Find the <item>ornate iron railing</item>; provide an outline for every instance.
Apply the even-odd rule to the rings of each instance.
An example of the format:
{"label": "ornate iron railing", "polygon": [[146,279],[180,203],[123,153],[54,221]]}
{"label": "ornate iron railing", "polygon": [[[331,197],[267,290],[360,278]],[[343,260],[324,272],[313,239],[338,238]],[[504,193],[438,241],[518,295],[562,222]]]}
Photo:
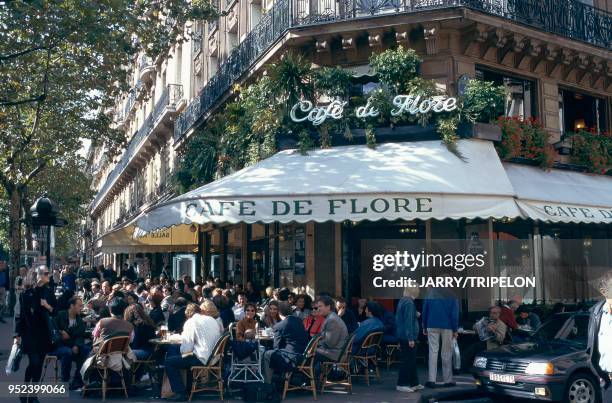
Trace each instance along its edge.
{"label": "ornate iron railing", "polygon": [[108,176],[103,186],[96,196],[92,204],[94,208],[97,206],[109,189],[111,189],[115,182],[121,175],[124,170],[137,153],[141,145],[153,130],[158,120],[167,107],[175,107],[183,97],[182,85],[176,84],[168,84],[159,99],[155,104],[152,111],[146,119],[143,124],[133,137],[129,141],[128,147],[122,155],[120,160]]}

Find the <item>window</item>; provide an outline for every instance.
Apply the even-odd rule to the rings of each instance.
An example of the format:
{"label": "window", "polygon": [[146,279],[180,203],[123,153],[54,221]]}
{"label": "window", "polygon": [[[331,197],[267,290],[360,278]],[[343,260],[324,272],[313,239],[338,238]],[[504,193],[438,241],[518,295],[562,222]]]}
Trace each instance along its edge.
{"label": "window", "polygon": [[562,89],[559,92],[559,114],[562,132],[574,132],[584,130],[599,133],[606,130],[605,108],[606,104],[604,99],[573,91]]}
{"label": "window", "polygon": [[280,287],[286,287],[291,288],[304,285],[305,275],[305,225],[301,224],[282,224],[279,229],[278,240],[278,248],[279,283]]}
{"label": "window", "polygon": [[493,82],[498,85],[502,85],[506,88],[507,96],[505,106],[505,117],[512,117],[528,118],[536,116],[535,101],[535,83],[532,81],[498,72],[477,68],[476,71],[476,78],[480,80]]}

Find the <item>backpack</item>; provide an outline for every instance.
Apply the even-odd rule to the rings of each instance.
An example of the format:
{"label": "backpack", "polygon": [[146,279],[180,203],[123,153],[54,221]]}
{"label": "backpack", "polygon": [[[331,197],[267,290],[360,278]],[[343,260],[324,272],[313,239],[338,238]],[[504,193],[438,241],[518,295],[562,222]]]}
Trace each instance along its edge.
{"label": "backpack", "polygon": [[272,384],[262,383],[256,382],[258,383],[248,383],[244,385],[242,393],[242,397],[245,402],[252,403],[266,402],[277,403],[281,402],[280,396],[276,388]]}

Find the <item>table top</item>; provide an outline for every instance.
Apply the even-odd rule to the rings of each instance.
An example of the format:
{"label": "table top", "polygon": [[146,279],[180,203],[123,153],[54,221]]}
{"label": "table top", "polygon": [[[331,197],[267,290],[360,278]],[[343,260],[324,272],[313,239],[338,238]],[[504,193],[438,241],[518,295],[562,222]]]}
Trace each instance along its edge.
{"label": "table top", "polygon": [[460,334],[473,335],[477,333],[474,330],[464,329],[457,332]]}
{"label": "table top", "polygon": [[180,345],[181,343],[181,339],[173,338],[163,339],[159,338],[155,338],[149,340],[150,343],[164,345]]}

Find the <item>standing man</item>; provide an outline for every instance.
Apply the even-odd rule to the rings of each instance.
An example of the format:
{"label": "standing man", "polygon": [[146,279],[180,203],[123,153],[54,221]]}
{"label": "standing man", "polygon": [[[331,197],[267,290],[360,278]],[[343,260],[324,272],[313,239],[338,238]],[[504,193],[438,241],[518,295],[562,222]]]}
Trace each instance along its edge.
{"label": "standing man", "polygon": [[429,297],[425,300],[423,307],[422,321],[424,329],[423,333],[428,337],[429,353],[428,364],[428,381],[425,386],[431,388],[436,388],[438,353],[440,350],[440,339],[441,341],[441,355],[444,387],[451,387],[457,385],[453,382],[452,363],[453,339],[457,337],[458,321],[458,301],[450,296],[444,295],[440,293],[432,292]]}
{"label": "standing man", "polygon": [[609,342],[612,340],[612,271],[608,271],[598,282],[598,288],[604,299],[591,308],[590,320],[588,330],[588,351],[591,355],[591,364],[594,371],[603,381],[602,402],[608,402],[612,401],[612,388],[610,387],[612,379],[612,343]]}
{"label": "standing man", "polygon": [[9,271],[5,262],[4,264],[0,264],[0,323],[6,323],[4,316],[6,308],[7,291],[10,287]]}

